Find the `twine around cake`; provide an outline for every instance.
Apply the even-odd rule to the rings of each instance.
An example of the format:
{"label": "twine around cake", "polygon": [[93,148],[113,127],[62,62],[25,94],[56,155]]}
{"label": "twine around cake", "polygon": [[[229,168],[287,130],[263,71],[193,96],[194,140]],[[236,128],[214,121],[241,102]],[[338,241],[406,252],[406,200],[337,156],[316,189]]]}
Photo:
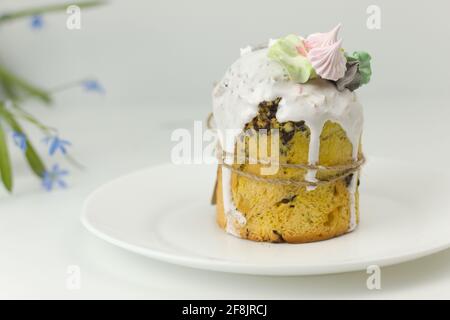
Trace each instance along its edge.
{"label": "twine around cake", "polygon": [[[346,178],[361,170],[361,167],[365,164],[366,159],[362,153],[357,160],[346,164],[330,165],[328,166],[316,164],[307,164],[289,163],[264,161],[261,159],[257,159],[246,156],[239,158],[246,164],[275,165],[281,168],[291,168],[307,170],[314,170],[324,172],[332,172],[334,173],[332,177],[325,179],[314,179],[317,181],[309,181],[304,178],[282,178],[265,176],[245,171],[240,168],[227,163],[225,160],[234,158],[234,154],[221,150],[219,144],[216,149],[217,153],[217,157],[221,166],[225,167],[236,174],[253,180],[268,183],[282,185],[290,185],[302,187],[316,187],[332,183]],[[207,120],[207,127],[210,129],[214,128],[211,123],[213,119],[212,113],[209,113]]]}
{"label": "twine around cake", "polygon": [[[282,168],[292,168],[308,170],[327,171],[334,171],[335,173],[331,178],[313,181],[309,181],[304,178],[278,178],[260,175],[255,173],[248,172],[225,162],[225,157],[222,156],[221,160],[221,165],[227,168],[234,173],[241,176],[257,181],[281,185],[292,185],[302,187],[306,186],[309,187],[316,187],[332,183],[337,181],[342,180],[356,172],[359,172],[362,166],[366,162],[364,155],[361,155],[359,159],[351,163],[331,166],[304,164],[280,163],[275,162],[255,161],[256,159],[245,158],[245,161],[251,160],[250,164],[276,165]],[[222,152],[223,155],[228,153]]]}

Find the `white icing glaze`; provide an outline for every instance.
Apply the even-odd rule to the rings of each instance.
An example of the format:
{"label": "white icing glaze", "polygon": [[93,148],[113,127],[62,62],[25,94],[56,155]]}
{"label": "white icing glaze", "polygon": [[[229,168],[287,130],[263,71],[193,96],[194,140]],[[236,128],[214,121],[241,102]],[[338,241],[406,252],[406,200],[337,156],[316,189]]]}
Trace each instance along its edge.
{"label": "white icing glaze", "polygon": [[350,219],[348,232],[352,231],[356,228],[357,224],[356,209],[356,193],[357,185],[359,177],[359,173],[355,172],[351,180],[350,187],[349,185],[350,203]]}
{"label": "white icing glaze", "polygon": [[[267,57],[267,49],[263,49],[249,52],[239,58],[228,70],[223,78],[215,87],[213,91],[213,111],[222,149],[232,154],[237,136],[241,133],[246,124],[257,115],[259,102],[272,100],[281,97],[276,117],[279,122],[303,120],[310,130],[310,139],[308,159],[309,164],[315,164],[319,161],[320,137],[325,122],[329,120],[340,124],[345,131],[353,147],[352,158],[357,160],[359,143],[362,131],[363,121],[362,107],[358,101],[355,93],[348,90],[338,91],[332,82],[321,79],[312,80],[304,84],[298,84],[290,81],[288,75],[281,65]],[[224,209],[228,219],[237,219],[245,225],[245,219],[233,204],[231,193],[231,174],[228,169],[222,168],[222,178],[224,197]],[[316,181],[315,170],[310,170],[305,177],[308,181]],[[352,198],[357,187],[349,188]],[[354,207],[351,216],[355,215]],[[230,229],[230,233],[237,233]],[[350,199],[354,206],[355,201]]]}
{"label": "white icing glaze", "polygon": [[247,46],[245,47],[240,49],[240,56],[242,56],[248,53],[252,52],[252,48],[251,46]]}
{"label": "white icing glaze", "polygon": [[[234,223],[236,221],[241,225],[246,225],[246,220],[242,213],[237,210],[234,204],[232,199],[231,182],[231,172],[227,167],[222,167],[222,181],[223,199],[223,203],[226,220],[226,232],[227,232],[237,237],[240,237],[238,230],[236,230]],[[232,164],[233,159],[225,158],[224,161],[225,163]]]}

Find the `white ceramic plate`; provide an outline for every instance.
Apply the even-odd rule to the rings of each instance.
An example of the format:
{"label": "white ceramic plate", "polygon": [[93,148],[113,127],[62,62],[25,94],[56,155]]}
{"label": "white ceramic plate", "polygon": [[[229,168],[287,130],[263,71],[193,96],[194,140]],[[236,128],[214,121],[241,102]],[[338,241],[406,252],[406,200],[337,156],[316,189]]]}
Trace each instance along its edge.
{"label": "white ceramic plate", "polygon": [[360,193],[361,203],[361,223],[355,232],[330,240],[307,244],[281,244],[259,243],[239,239],[227,234],[216,225],[214,207],[209,204],[216,171],[215,166],[199,165],[179,166],[168,164],[151,168],[119,178],[101,187],[87,198],[82,216],[82,222],[93,234],[117,246],[155,259],[186,266],[210,270],[239,273],[269,275],[306,275],[344,272],[365,269],[370,265],[386,266],[418,258],[450,247],[450,175],[441,171],[428,171],[410,164],[384,159],[370,158],[363,170]]}

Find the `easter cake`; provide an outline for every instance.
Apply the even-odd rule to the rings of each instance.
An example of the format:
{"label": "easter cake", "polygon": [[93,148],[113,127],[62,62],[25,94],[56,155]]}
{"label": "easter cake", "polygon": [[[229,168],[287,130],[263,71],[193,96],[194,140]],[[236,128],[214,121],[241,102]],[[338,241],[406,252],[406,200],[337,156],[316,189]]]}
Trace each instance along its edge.
{"label": "easter cake", "polygon": [[339,25],[329,32],[312,34],[306,37],[293,35],[270,41],[265,45],[241,49],[241,56],[227,71],[225,75],[213,90],[213,116],[219,139],[218,150],[219,162],[215,194],[216,214],[218,225],[233,236],[256,241],[302,243],[328,239],[353,231],[359,223],[359,197],[360,169],[364,161],[361,145],[361,138],[363,126],[363,109],[354,91],[361,86],[368,83],[371,76],[370,55],[364,51],[346,52],[342,47],[342,39],[338,39]]}

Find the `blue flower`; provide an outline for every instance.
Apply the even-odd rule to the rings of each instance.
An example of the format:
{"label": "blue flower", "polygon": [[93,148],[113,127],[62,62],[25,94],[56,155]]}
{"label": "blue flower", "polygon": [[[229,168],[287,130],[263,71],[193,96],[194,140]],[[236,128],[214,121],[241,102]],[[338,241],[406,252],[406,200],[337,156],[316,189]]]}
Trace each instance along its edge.
{"label": "blue flower", "polygon": [[26,151],[27,147],[27,140],[26,136],[22,133],[21,132],[13,131],[12,133],[12,137],[15,144],[24,152]]}
{"label": "blue flower", "polygon": [[54,187],[56,185],[62,188],[66,188],[67,186],[66,182],[61,178],[69,174],[68,170],[64,170],[60,169],[58,164],[54,164],[51,170],[49,171],[44,172],[42,179],[42,185],[47,191],[51,191]]}
{"label": "blue flower", "polygon": [[35,15],[31,17],[31,28],[34,29],[40,29],[42,28],[44,24],[43,17],[40,15]]}
{"label": "blue flower", "polygon": [[81,84],[83,88],[87,91],[96,92],[102,94],[106,93],[105,92],[104,88],[101,85],[97,80],[86,80],[81,83]]}
{"label": "blue flower", "polygon": [[61,139],[57,136],[54,136],[50,137],[46,137],[43,141],[49,145],[49,155],[53,155],[59,150],[62,154],[66,154],[67,153],[66,146],[70,146],[71,144],[69,141]]}

